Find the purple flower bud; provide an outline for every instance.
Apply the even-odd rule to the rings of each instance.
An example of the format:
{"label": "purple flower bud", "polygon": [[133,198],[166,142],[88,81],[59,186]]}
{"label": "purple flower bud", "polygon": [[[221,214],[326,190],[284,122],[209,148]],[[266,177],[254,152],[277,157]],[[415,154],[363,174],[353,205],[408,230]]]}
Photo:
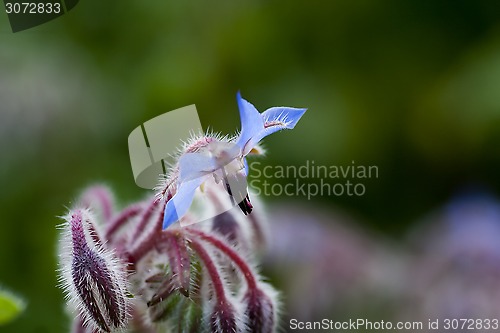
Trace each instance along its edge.
{"label": "purple flower bud", "polygon": [[84,318],[84,322],[92,328],[98,328],[106,333],[125,326],[127,319],[127,300],[125,294],[126,287],[124,270],[112,252],[104,248],[101,243],[94,236],[96,226],[89,211],[77,209],[68,215],[63,226],[65,230],[62,240],[61,255],[61,268],[62,274],[60,280],[66,292],[67,298],[71,303],[75,304],[80,315]]}
{"label": "purple flower bud", "polygon": [[217,302],[210,314],[209,321],[210,332],[217,333],[230,333],[241,332],[243,328],[244,324],[235,307],[232,303],[227,300]]}
{"label": "purple flower bud", "polygon": [[277,308],[276,293],[273,288],[264,283],[260,282],[257,288],[249,288],[243,297],[243,302],[245,305],[245,315],[248,321],[249,331],[255,333],[271,333],[275,331],[277,320]]}
{"label": "purple flower bud", "polygon": [[226,237],[232,242],[236,242],[240,231],[240,227],[236,219],[231,212],[224,212],[214,217],[212,226],[212,230]]}

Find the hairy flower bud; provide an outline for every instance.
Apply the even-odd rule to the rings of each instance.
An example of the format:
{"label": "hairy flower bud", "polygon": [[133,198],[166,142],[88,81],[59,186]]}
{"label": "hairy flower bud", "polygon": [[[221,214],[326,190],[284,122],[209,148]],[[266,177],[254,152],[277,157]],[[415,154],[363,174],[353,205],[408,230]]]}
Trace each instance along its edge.
{"label": "hairy flower bud", "polygon": [[232,242],[237,242],[238,235],[241,231],[240,230],[240,226],[233,215],[229,212],[223,212],[213,218],[212,230],[219,233],[225,237]]}
{"label": "hairy flower bud", "polygon": [[210,331],[216,333],[230,333],[241,332],[244,326],[242,321],[235,307],[232,303],[227,300],[217,302],[217,303],[211,311],[209,319],[209,323]]}
{"label": "hairy flower bud", "polygon": [[277,322],[277,303],[276,299],[277,293],[273,288],[262,282],[260,282],[257,288],[249,288],[243,297],[243,302],[245,305],[245,315],[248,321],[249,331],[255,333],[271,333],[275,331]]}
{"label": "hairy flower bud", "polygon": [[68,301],[75,305],[85,324],[94,329],[97,328],[105,332],[110,332],[125,326],[127,319],[127,305],[125,279],[125,272],[111,251],[106,250],[96,236],[96,225],[93,221],[93,217],[88,210],[77,209],[64,218],[67,222],[63,224],[64,232],[61,242],[61,284],[65,290]]}

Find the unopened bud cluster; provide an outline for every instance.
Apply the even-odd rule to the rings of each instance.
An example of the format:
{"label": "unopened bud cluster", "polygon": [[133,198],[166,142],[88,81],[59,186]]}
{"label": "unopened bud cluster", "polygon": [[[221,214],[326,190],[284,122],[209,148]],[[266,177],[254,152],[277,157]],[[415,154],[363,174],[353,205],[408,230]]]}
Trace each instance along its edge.
{"label": "unopened bud cluster", "polygon": [[162,227],[164,202],[156,198],[133,204],[118,212],[114,212],[112,199],[108,190],[100,186],[90,188],[83,194],[79,204],[64,217],[60,249],[61,284],[65,290],[69,308],[74,314],[73,332],[170,332],[171,327],[180,332],[274,332],[277,322],[277,292],[262,281],[255,268],[253,252],[262,244],[265,227],[258,215],[245,216],[235,208],[207,221],[184,227],[175,224],[163,231]]}

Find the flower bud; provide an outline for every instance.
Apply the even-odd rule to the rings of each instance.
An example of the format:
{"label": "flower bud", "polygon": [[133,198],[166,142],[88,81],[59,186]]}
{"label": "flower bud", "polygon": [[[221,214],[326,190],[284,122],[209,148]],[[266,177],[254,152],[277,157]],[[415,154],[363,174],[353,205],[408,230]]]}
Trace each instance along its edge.
{"label": "flower bud", "polygon": [[245,315],[248,321],[249,332],[256,333],[270,333],[274,332],[277,325],[277,309],[276,292],[273,288],[262,282],[260,282],[256,288],[248,289],[243,297],[243,302],[245,305]]}
{"label": "flower bud", "polygon": [[240,227],[236,219],[231,212],[223,212],[213,218],[212,230],[226,237],[229,241],[233,242],[237,242],[238,235],[240,232]]}
{"label": "flower bud", "polygon": [[217,302],[217,303],[212,310],[209,317],[209,322],[210,332],[217,333],[232,333],[239,332],[243,331],[244,324],[234,305],[227,300]]}
{"label": "flower bud", "polygon": [[102,244],[93,237],[96,226],[89,211],[77,209],[65,217],[66,221],[63,225],[64,231],[61,250],[61,283],[66,292],[67,299],[75,305],[84,322],[89,324],[92,329],[98,328],[106,333],[124,327],[127,321],[127,300],[125,294],[126,288],[124,271],[112,252],[104,248]]}

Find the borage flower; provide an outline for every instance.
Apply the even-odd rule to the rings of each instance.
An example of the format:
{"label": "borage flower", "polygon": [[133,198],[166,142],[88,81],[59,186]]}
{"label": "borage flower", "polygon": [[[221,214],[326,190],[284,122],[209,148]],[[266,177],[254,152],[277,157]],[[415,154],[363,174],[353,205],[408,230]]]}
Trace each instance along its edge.
{"label": "borage flower", "polygon": [[[60,251],[61,284],[65,288],[70,307],[76,313],[72,332],[161,332],[173,329],[180,331],[226,333],[243,332],[274,333],[278,325],[279,300],[277,292],[264,282],[258,271],[256,259],[250,252],[257,250],[265,243],[265,221],[260,214],[244,215],[229,209],[237,203],[245,214],[249,214],[253,208],[248,198],[246,180],[248,172],[245,159],[248,154],[262,153],[258,143],[264,137],[278,130],[293,128],[306,110],[289,108],[271,108],[261,114],[238,94],[242,126],[241,134],[233,139],[210,134],[195,138],[183,147],[165,182],[159,186],[161,197],[148,198],[144,202],[134,203],[119,212],[115,212],[112,193],[101,186],[89,188],[64,220]],[[207,221],[187,228],[173,227],[163,230],[180,218],[188,222]],[[200,201],[193,196],[202,194],[207,200]],[[201,220],[199,214],[206,214]]]}
{"label": "borage flower", "polygon": [[285,129],[293,129],[307,109],[284,107],[272,107],[261,113],[250,103],[242,98],[239,92],[237,98],[241,121],[241,133],[234,139],[211,137],[195,138],[192,143],[179,158],[175,173],[168,179],[160,189],[163,196],[170,198],[165,207],[163,229],[167,228],[186,214],[190,207],[197,189],[210,182],[212,177],[216,184],[223,183],[233,203],[237,203],[245,215],[251,213],[252,207],[247,192],[246,178],[248,173],[248,167],[245,159],[263,138],[275,132]]}

